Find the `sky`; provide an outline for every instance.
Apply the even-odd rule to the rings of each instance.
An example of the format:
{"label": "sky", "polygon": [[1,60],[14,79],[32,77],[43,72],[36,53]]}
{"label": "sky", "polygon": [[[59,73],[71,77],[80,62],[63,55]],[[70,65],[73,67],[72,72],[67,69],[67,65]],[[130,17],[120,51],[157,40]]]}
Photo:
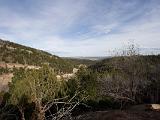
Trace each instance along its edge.
{"label": "sky", "polygon": [[0,0],[0,38],[28,46],[47,51],[53,54],[61,56],[66,56],[70,57],[77,56],[105,56],[110,55],[110,51],[112,51],[116,49],[120,49],[129,42],[133,42],[139,46],[143,50],[147,52],[151,50],[156,51],[160,51],[160,0]]}

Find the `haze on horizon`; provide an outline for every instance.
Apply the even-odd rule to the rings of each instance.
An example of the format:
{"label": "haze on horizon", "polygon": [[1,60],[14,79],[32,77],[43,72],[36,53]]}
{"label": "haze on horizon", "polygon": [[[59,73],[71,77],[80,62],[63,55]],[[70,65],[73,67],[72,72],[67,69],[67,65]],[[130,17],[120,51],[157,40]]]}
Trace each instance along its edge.
{"label": "haze on horizon", "polygon": [[44,50],[48,51],[54,54],[61,56],[102,56],[109,55],[108,51],[113,50],[116,48],[120,48],[129,41],[134,41],[134,43],[138,44],[141,49],[149,53],[150,49],[160,52],[160,0],[0,0],[0,38],[12,41],[21,44]]}

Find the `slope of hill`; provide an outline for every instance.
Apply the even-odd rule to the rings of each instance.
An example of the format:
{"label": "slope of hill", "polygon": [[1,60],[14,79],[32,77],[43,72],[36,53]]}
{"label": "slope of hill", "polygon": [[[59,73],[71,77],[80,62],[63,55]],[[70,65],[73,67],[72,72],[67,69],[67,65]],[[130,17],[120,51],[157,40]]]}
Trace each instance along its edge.
{"label": "slope of hill", "polygon": [[13,63],[26,65],[25,64],[29,65],[40,66],[42,66],[44,64],[49,64],[49,66],[54,68],[55,70],[60,71],[65,73],[66,72],[71,72],[73,68],[73,65],[67,60],[65,60],[55,55],[53,55],[47,52],[40,50],[29,47],[24,46],[22,45],[7,41],[4,41],[0,39],[0,62],[3,63]]}
{"label": "slope of hill", "polygon": [[85,64],[83,65],[89,66],[94,64],[98,61],[86,59],[77,58],[67,57],[63,57],[63,59],[65,59],[69,61],[75,66],[79,66],[81,64]]}
{"label": "slope of hill", "polygon": [[[124,57],[115,57],[104,59],[100,61],[99,61],[94,64],[88,67],[94,71],[101,72],[109,71],[118,66],[119,67],[124,66],[125,61],[127,61],[127,58],[129,63],[131,61],[128,59],[129,57],[122,56]],[[144,62],[142,63],[148,65],[149,64],[151,66],[158,66],[156,67],[160,66],[160,55],[148,55],[144,56],[138,56],[134,59],[138,61],[134,64],[138,64],[139,61],[140,62]],[[132,69],[134,68],[129,68]],[[141,63],[139,63],[140,65]]]}
{"label": "slope of hill", "polygon": [[110,96],[122,99],[120,98],[128,98],[137,102],[138,103],[159,103],[160,99],[160,55],[153,55],[143,56],[136,55],[132,56],[127,56],[115,57],[103,60],[93,65],[89,66],[89,70],[90,69],[97,74],[99,78],[98,81],[101,85],[100,91],[103,96],[108,95],[112,95]]}

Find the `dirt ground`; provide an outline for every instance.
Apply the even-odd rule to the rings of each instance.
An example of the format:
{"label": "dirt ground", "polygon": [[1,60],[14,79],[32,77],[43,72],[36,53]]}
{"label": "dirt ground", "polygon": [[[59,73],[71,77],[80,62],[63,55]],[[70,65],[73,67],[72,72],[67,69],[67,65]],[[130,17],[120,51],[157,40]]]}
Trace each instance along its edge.
{"label": "dirt ground", "polygon": [[11,82],[13,75],[12,73],[10,73],[6,74],[0,75],[0,92],[3,91],[8,91],[8,82]]}
{"label": "dirt ground", "polygon": [[100,111],[92,112],[81,115],[78,116],[73,119],[75,120],[160,120],[160,112],[154,111],[123,111],[117,110],[114,110],[110,111]]}

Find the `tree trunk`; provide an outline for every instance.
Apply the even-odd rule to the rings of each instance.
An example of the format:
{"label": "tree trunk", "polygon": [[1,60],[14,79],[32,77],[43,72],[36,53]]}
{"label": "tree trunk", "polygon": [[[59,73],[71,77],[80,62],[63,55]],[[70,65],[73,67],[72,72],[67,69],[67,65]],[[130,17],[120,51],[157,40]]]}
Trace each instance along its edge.
{"label": "tree trunk", "polygon": [[24,113],[23,111],[22,116],[22,120],[25,120]]}
{"label": "tree trunk", "polygon": [[37,120],[45,120],[45,112],[41,111],[39,111],[39,113],[37,115]]}
{"label": "tree trunk", "polygon": [[21,120],[25,120],[24,113],[24,112],[23,108],[19,108],[19,110],[21,114]]}
{"label": "tree trunk", "polygon": [[37,102],[35,107],[37,107],[35,109],[37,110],[35,111],[36,113],[37,120],[45,120],[45,112],[42,108],[41,102]]}

